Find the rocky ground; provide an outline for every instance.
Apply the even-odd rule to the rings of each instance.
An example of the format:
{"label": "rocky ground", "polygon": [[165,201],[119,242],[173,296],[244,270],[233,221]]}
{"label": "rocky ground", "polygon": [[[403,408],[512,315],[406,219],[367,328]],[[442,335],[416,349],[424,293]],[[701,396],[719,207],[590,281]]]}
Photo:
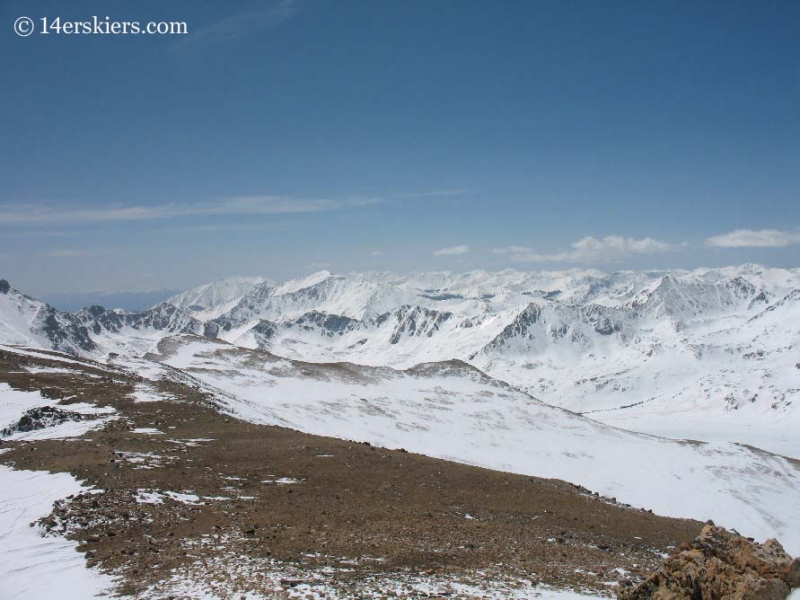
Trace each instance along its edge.
{"label": "rocky ground", "polygon": [[89,564],[118,576],[120,592],[144,598],[191,597],[200,589],[228,597],[260,593],[270,597],[479,597],[491,588],[503,597],[518,597],[538,585],[610,595],[639,583],[661,563],[662,557],[699,534],[701,523],[657,516],[644,509],[622,506],[569,483],[508,474],[330,438],[311,436],[287,429],[248,424],[217,412],[213,398],[179,381],[160,381],[158,392],[165,400],[138,403],[133,395],[140,378],[123,370],[85,361],[69,366],[71,373],[52,372],[64,363],[7,352],[0,354],[0,381],[20,390],[40,390],[67,414],[73,402],[115,407],[117,417],[76,439],[3,442],[0,462],[17,468],[71,473],[99,493],[83,493],[58,503],[43,524],[48,531],[78,540]]}

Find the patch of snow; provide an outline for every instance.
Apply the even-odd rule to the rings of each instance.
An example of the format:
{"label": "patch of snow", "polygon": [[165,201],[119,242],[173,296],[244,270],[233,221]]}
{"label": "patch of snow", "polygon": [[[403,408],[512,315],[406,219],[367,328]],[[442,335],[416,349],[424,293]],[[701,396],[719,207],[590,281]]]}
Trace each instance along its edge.
{"label": "patch of snow", "polygon": [[83,375],[83,373],[79,371],[72,369],[56,367],[50,367],[34,365],[29,365],[24,368],[28,373],[35,374],[77,374],[79,373]]}
{"label": "patch of snow", "polygon": [[170,439],[168,440],[170,443],[182,445],[189,447],[197,447],[204,443],[210,442],[215,440],[212,438],[188,438],[186,439]]}
{"label": "patch of snow", "polygon": [[262,480],[262,483],[268,484],[287,485],[291,485],[303,483],[303,479],[299,478],[285,477],[274,479],[270,479]]}
{"label": "patch of snow", "polygon": [[164,456],[153,453],[140,453],[116,450],[115,456],[133,465],[135,469],[149,469],[160,468],[173,461],[174,457],[168,456]]}
{"label": "patch of snow", "polygon": [[77,544],[59,537],[44,537],[40,528],[29,524],[50,514],[54,501],[81,492],[84,488],[71,476],[63,473],[55,474],[44,472],[18,471],[0,465],[0,596],[5,600],[80,600],[92,598],[110,598],[113,579],[100,573],[97,569],[87,569],[84,558],[77,550]]}
{"label": "patch of snow", "polygon": [[140,427],[132,429],[132,433],[147,435],[163,435],[164,433],[156,428],[148,427]]}
{"label": "patch of snow", "polygon": [[135,499],[138,503],[145,504],[163,504],[163,495],[158,492],[153,492],[142,489],[138,489],[136,494]]}
{"label": "patch of snow", "polygon": [[137,384],[132,394],[135,402],[139,403],[160,402],[173,400],[171,399],[173,398],[160,392],[153,385],[147,384]]}
{"label": "patch of snow", "polygon": [[204,504],[200,500],[199,496],[191,493],[184,493],[169,491],[165,491],[164,494],[166,496],[177,502],[190,505],[197,505]]}
{"label": "patch of snow", "polygon": [[75,421],[70,421],[54,426],[27,432],[17,432],[3,439],[10,441],[34,441],[71,438],[82,436],[93,430],[100,428],[111,419],[99,419]]}

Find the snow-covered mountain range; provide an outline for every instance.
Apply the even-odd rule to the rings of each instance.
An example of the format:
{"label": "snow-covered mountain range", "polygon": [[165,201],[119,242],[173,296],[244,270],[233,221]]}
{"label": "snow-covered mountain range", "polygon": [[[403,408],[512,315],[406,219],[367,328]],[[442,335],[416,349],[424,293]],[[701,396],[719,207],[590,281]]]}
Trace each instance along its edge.
{"label": "snow-covered mountain range", "polygon": [[0,284],[0,342],[25,344],[98,357],[112,353],[141,356],[166,336],[187,333],[220,339],[241,347],[268,350],[283,357],[313,362],[341,362],[404,368],[426,362],[459,359],[542,400],[629,429],[682,438],[731,439],[800,458],[800,442],[793,433],[800,425],[800,269],[775,269],[746,264],[740,267],[663,272],[624,271],[605,275],[600,271],[428,273],[401,275],[381,272],[334,275],[326,271],[281,284],[262,277],[235,277],[190,289],[140,314],[92,306],[77,313],[64,313],[24,296],[5,283]]}
{"label": "snow-covered mountain range", "polygon": [[[432,273],[403,276],[387,273],[335,275],[325,272],[282,284],[263,280],[237,299],[228,297],[217,305],[191,308],[177,298],[173,301],[204,323],[206,334],[242,347],[266,349],[285,357],[315,362],[345,361],[376,366],[410,367],[418,363],[460,359],[551,404],[640,431],[685,438],[732,439],[800,457],[800,443],[793,433],[800,423],[800,271],[747,266],[667,272],[622,272],[606,274],[597,271]],[[224,281],[217,284],[223,291],[231,285]]]}
{"label": "snow-covered mountain range", "polygon": [[146,379],[180,376],[212,392],[225,410],[251,421],[289,426],[305,431],[404,447],[427,454],[527,474],[561,478],[673,516],[714,518],[757,536],[776,535],[800,549],[800,539],[790,534],[800,482],[800,313],[800,270],[747,266],[689,271],[602,273],[598,271],[430,273],[407,275],[372,273],[337,275],[325,272],[282,283],[263,278],[231,278],[188,290],[146,311],[136,313],[93,306],[74,313],[61,312],[0,281],[0,344],[49,349],[106,361],[135,370]]}

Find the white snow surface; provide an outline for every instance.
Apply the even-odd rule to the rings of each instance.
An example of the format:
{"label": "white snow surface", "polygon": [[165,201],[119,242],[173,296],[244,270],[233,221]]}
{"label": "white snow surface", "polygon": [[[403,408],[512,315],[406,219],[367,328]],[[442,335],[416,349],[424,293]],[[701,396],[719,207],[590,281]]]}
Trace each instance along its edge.
{"label": "white snow surface", "polygon": [[43,537],[41,529],[37,526],[31,527],[31,523],[50,514],[54,501],[78,493],[85,489],[69,474],[53,474],[45,472],[19,471],[0,465],[0,597],[4,600],[82,600],[99,597],[110,597],[113,580],[94,569],[87,569],[83,555],[77,552],[77,544],[60,537]]}
{"label": "white snow surface", "polygon": [[170,304],[179,308],[192,310],[203,316],[203,320],[216,317],[219,313],[216,309],[233,301],[237,301],[260,285],[272,283],[263,277],[249,277],[235,276],[206,284],[187,290],[166,300]]}
{"label": "white snow surface", "polygon": [[144,403],[164,401],[169,399],[168,397],[158,391],[154,386],[147,384],[137,384],[132,394],[135,402],[140,403]]}
{"label": "white snow surface", "polygon": [[660,514],[714,521],[761,540],[776,536],[792,554],[800,554],[800,531],[794,525],[800,510],[800,464],[796,461],[728,442],[690,443],[624,431],[542,403],[524,393],[490,379],[466,364],[455,362],[425,365],[404,371],[344,364],[323,365],[298,362],[193,336],[166,339],[160,346],[163,362],[195,377],[215,393],[223,410],[252,422],[285,426],[310,433],[356,440],[499,470],[570,481],[637,507],[649,508]]}

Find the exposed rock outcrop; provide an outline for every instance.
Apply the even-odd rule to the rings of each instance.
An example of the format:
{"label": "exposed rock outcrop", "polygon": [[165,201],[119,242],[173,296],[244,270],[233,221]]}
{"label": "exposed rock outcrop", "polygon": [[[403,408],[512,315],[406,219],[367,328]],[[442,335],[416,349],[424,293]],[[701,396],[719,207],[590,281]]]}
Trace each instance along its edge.
{"label": "exposed rock outcrop", "polygon": [[30,409],[20,418],[18,422],[0,431],[0,436],[6,437],[21,432],[29,432],[50,427],[56,426],[69,421],[80,421],[84,418],[81,414],[56,407],[48,406],[43,406]]}
{"label": "exposed rock outcrop", "polygon": [[622,600],[782,600],[788,596],[792,588],[800,586],[800,559],[792,559],[777,540],[772,539],[760,544],[720,527],[707,525],[693,542],[684,545],[664,561],[661,567],[637,587],[621,591],[618,597]]}

